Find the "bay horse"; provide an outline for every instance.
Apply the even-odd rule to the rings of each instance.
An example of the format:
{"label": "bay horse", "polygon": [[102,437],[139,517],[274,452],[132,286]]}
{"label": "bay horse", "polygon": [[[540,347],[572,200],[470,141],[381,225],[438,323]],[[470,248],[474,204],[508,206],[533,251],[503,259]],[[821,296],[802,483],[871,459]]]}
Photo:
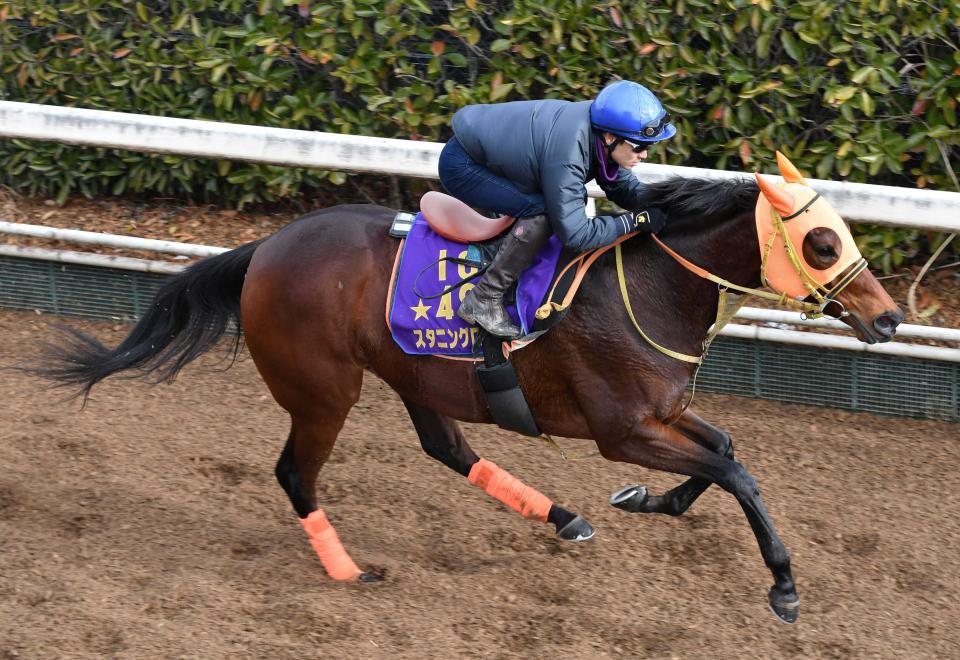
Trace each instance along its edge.
{"label": "bay horse", "polygon": [[[242,327],[247,348],[274,398],[291,416],[291,430],[274,471],[329,576],[338,580],[378,581],[382,576],[360,570],[344,549],[314,493],[319,472],[328,458],[350,409],[359,399],[364,371],[372,372],[394,389],[404,403],[426,453],[529,518],[554,524],[561,539],[584,540],[594,533],[586,522],[475,453],[455,422],[493,423],[472,362],[405,354],[392,339],[383,317],[398,243],[387,231],[396,211],[376,205],[344,205],[305,214],[271,236],[200,261],[165,282],[150,309],[115,349],[74,329],[36,371],[63,384],[79,385],[85,397],[98,381],[123,370],[169,382],[186,364],[215,345],[233,321]],[[633,311],[630,315],[618,299],[618,269],[610,252],[598,259],[585,279],[565,320],[511,357],[538,426],[547,434],[593,440],[603,458],[687,476],[689,480],[659,496],[636,485],[615,493],[610,503],[628,511],[682,515],[712,483],[733,495],[744,510],[775,583],[768,593],[768,604],[781,621],[795,623],[800,608],[787,550],[763,505],[755,478],[735,459],[731,437],[681,405],[696,365],[661,354],[637,334],[630,318],[640,318],[645,332],[676,351],[697,355],[715,318],[719,287],[691,271],[648,236],[639,235],[622,244],[622,269]],[[786,187],[745,179],[723,181],[676,178],[647,186],[644,205],[662,208],[670,220],[659,238],[688,260],[738,286],[761,286],[761,248],[756,227],[757,209],[775,209],[785,220],[824,204],[789,165]],[[867,343],[890,341],[903,314],[869,271],[861,271],[829,303],[844,308],[843,319]],[[814,227],[796,249],[812,269],[827,269],[851,241],[836,234],[848,230],[841,220],[842,230]]]}

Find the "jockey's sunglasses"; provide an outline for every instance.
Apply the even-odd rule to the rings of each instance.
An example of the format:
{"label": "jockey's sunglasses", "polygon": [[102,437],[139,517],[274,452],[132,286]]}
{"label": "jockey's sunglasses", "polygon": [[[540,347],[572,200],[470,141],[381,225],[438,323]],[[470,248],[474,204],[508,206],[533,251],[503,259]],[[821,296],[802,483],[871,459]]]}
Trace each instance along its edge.
{"label": "jockey's sunglasses", "polygon": [[642,143],[638,144],[624,138],[622,141],[628,145],[631,149],[634,154],[639,154],[648,149],[650,145],[647,143]]}

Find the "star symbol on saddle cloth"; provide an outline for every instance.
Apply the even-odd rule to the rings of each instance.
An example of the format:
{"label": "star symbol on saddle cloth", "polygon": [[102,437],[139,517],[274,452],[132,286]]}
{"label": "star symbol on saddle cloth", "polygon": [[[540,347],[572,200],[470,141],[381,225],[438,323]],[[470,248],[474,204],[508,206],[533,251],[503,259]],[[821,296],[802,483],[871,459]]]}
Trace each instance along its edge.
{"label": "star symbol on saddle cloth", "polygon": [[412,306],[409,308],[415,312],[415,316],[414,321],[423,318],[428,319],[427,313],[432,307],[424,305],[422,299],[418,299],[418,306]]}

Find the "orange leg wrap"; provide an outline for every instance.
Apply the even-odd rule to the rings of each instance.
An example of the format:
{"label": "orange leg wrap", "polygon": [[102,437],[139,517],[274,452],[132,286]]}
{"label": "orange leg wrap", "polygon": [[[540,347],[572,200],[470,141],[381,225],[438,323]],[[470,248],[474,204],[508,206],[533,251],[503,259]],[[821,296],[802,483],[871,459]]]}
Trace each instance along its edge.
{"label": "orange leg wrap", "polygon": [[546,522],[552,504],[551,500],[533,488],[529,487],[495,464],[485,459],[481,459],[473,465],[468,476],[469,482],[481,488],[488,494],[512,508],[525,517]]}
{"label": "orange leg wrap", "polygon": [[300,520],[324,568],[330,577],[337,580],[352,580],[357,578],[362,572],[353,561],[342,545],[335,530],[322,510],[317,509],[304,518]]}

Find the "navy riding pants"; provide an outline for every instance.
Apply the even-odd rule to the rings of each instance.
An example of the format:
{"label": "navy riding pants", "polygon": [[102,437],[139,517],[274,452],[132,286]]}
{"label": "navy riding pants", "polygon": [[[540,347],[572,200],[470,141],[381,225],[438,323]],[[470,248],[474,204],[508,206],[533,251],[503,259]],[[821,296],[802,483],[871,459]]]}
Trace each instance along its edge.
{"label": "navy riding pants", "polygon": [[545,214],[545,204],[543,195],[539,193],[524,193],[510,180],[497,175],[474,161],[463,148],[455,136],[444,145],[439,160],[439,172],[441,183],[449,194],[473,207],[519,218]]}

